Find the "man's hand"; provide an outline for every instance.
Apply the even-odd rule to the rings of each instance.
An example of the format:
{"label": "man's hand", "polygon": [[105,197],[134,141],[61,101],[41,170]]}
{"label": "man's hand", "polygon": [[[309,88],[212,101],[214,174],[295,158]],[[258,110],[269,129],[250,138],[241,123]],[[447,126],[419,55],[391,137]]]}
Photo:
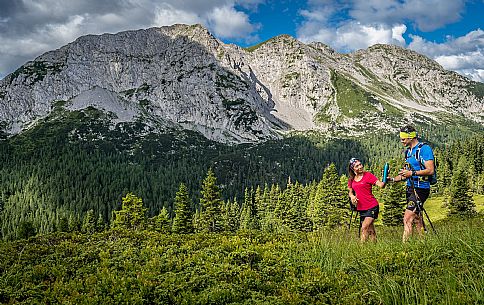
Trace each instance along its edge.
{"label": "man's hand", "polygon": [[[402,177],[406,179],[406,178],[410,178],[412,176],[412,172],[413,171],[404,169],[399,171],[399,176]],[[401,178],[400,180],[402,180]]]}

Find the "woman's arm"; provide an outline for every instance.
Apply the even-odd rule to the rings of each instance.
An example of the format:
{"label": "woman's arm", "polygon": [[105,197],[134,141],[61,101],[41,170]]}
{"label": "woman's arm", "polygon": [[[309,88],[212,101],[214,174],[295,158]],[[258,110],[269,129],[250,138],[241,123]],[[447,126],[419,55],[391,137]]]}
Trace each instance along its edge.
{"label": "woman's arm", "polygon": [[384,188],[386,185],[386,183],[382,182],[379,180],[378,179],[375,183],[375,185],[379,186],[380,188]]}
{"label": "woman's arm", "polygon": [[352,204],[356,206],[358,201],[357,197],[354,194],[354,190],[350,187],[348,187],[349,192],[348,195],[350,199]]}

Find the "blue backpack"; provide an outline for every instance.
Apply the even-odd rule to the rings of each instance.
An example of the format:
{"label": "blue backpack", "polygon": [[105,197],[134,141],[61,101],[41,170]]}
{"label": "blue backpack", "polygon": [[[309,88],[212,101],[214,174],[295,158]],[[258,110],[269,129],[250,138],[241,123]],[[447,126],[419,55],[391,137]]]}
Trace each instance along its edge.
{"label": "blue backpack", "polygon": [[[427,181],[431,184],[429,185],[435,185],[437,182],[437,162],[435,156],[434,157],[434,173],[430,176],[426,176]],[[420,164],[421,169],[425,169],[424,161],[420,158],[420,150],[424,145],[428,145],[427,143],[423,142],[419,142],[417,146],[417,151],[416,149],[415,157],[418,161]],[[407,159],[411,157],[411,149],[409,148],[408,147],[405,153],[405,158]]]}

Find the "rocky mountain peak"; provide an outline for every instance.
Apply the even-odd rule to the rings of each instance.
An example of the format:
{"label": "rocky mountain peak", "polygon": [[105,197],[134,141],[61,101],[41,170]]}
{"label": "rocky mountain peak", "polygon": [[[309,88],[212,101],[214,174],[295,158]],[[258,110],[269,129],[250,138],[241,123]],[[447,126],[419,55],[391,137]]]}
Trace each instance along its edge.
{"label": "rocky mountain peak", "polygon": [[321,43],[305,44],[288,35],[281,35],[247,49],[222,43],[201,25],[179,25],[121,32],[116,34],[90,35],[84,36],[57,50],[50,51],[25,64],[0,82],[0,126],[11,134],[19,132],[40,118],[48,116],[57,101],[64,101],[66,111],[73,111],[84,105],[113,113],[112,125],[134,121],[159,128],[191,129],[200,132],[208,138],[224,142],[253,142],[277,137],[289,130],[318,130],[331,133],[340,132],[358,134],[363,129],[391,129],[410,120],[439,123],[447,122],[454,116],[462,117],[483,125],[483,84],[473,82],[455,73],[446,71],[435,62],[415,52],[391,45],[378,45],[349,54],[341,54]]}

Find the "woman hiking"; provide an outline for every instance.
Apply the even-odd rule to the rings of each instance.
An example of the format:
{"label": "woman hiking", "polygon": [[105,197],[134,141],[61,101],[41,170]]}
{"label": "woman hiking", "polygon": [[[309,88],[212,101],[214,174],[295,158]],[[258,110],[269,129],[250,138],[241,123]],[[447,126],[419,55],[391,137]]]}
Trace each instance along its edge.
{"label": "woman hiking", "polygon": [[348,168],[348,184],[349,196],[353,205],[356,206],[356,210],[360,213],[361,235],[360,237],[361,242],[365,242],[369,237],[371,240],[376,242],[376,233],[374,225],[374,221],[378,218],[379,210],[379,203],[372,193],[373,184],[383,188],[385,187],[385,183],[381,182],[376,176],[371,173],[364,170],[363,165],[360,160],[356,158],[352,158],[349,163]]}

